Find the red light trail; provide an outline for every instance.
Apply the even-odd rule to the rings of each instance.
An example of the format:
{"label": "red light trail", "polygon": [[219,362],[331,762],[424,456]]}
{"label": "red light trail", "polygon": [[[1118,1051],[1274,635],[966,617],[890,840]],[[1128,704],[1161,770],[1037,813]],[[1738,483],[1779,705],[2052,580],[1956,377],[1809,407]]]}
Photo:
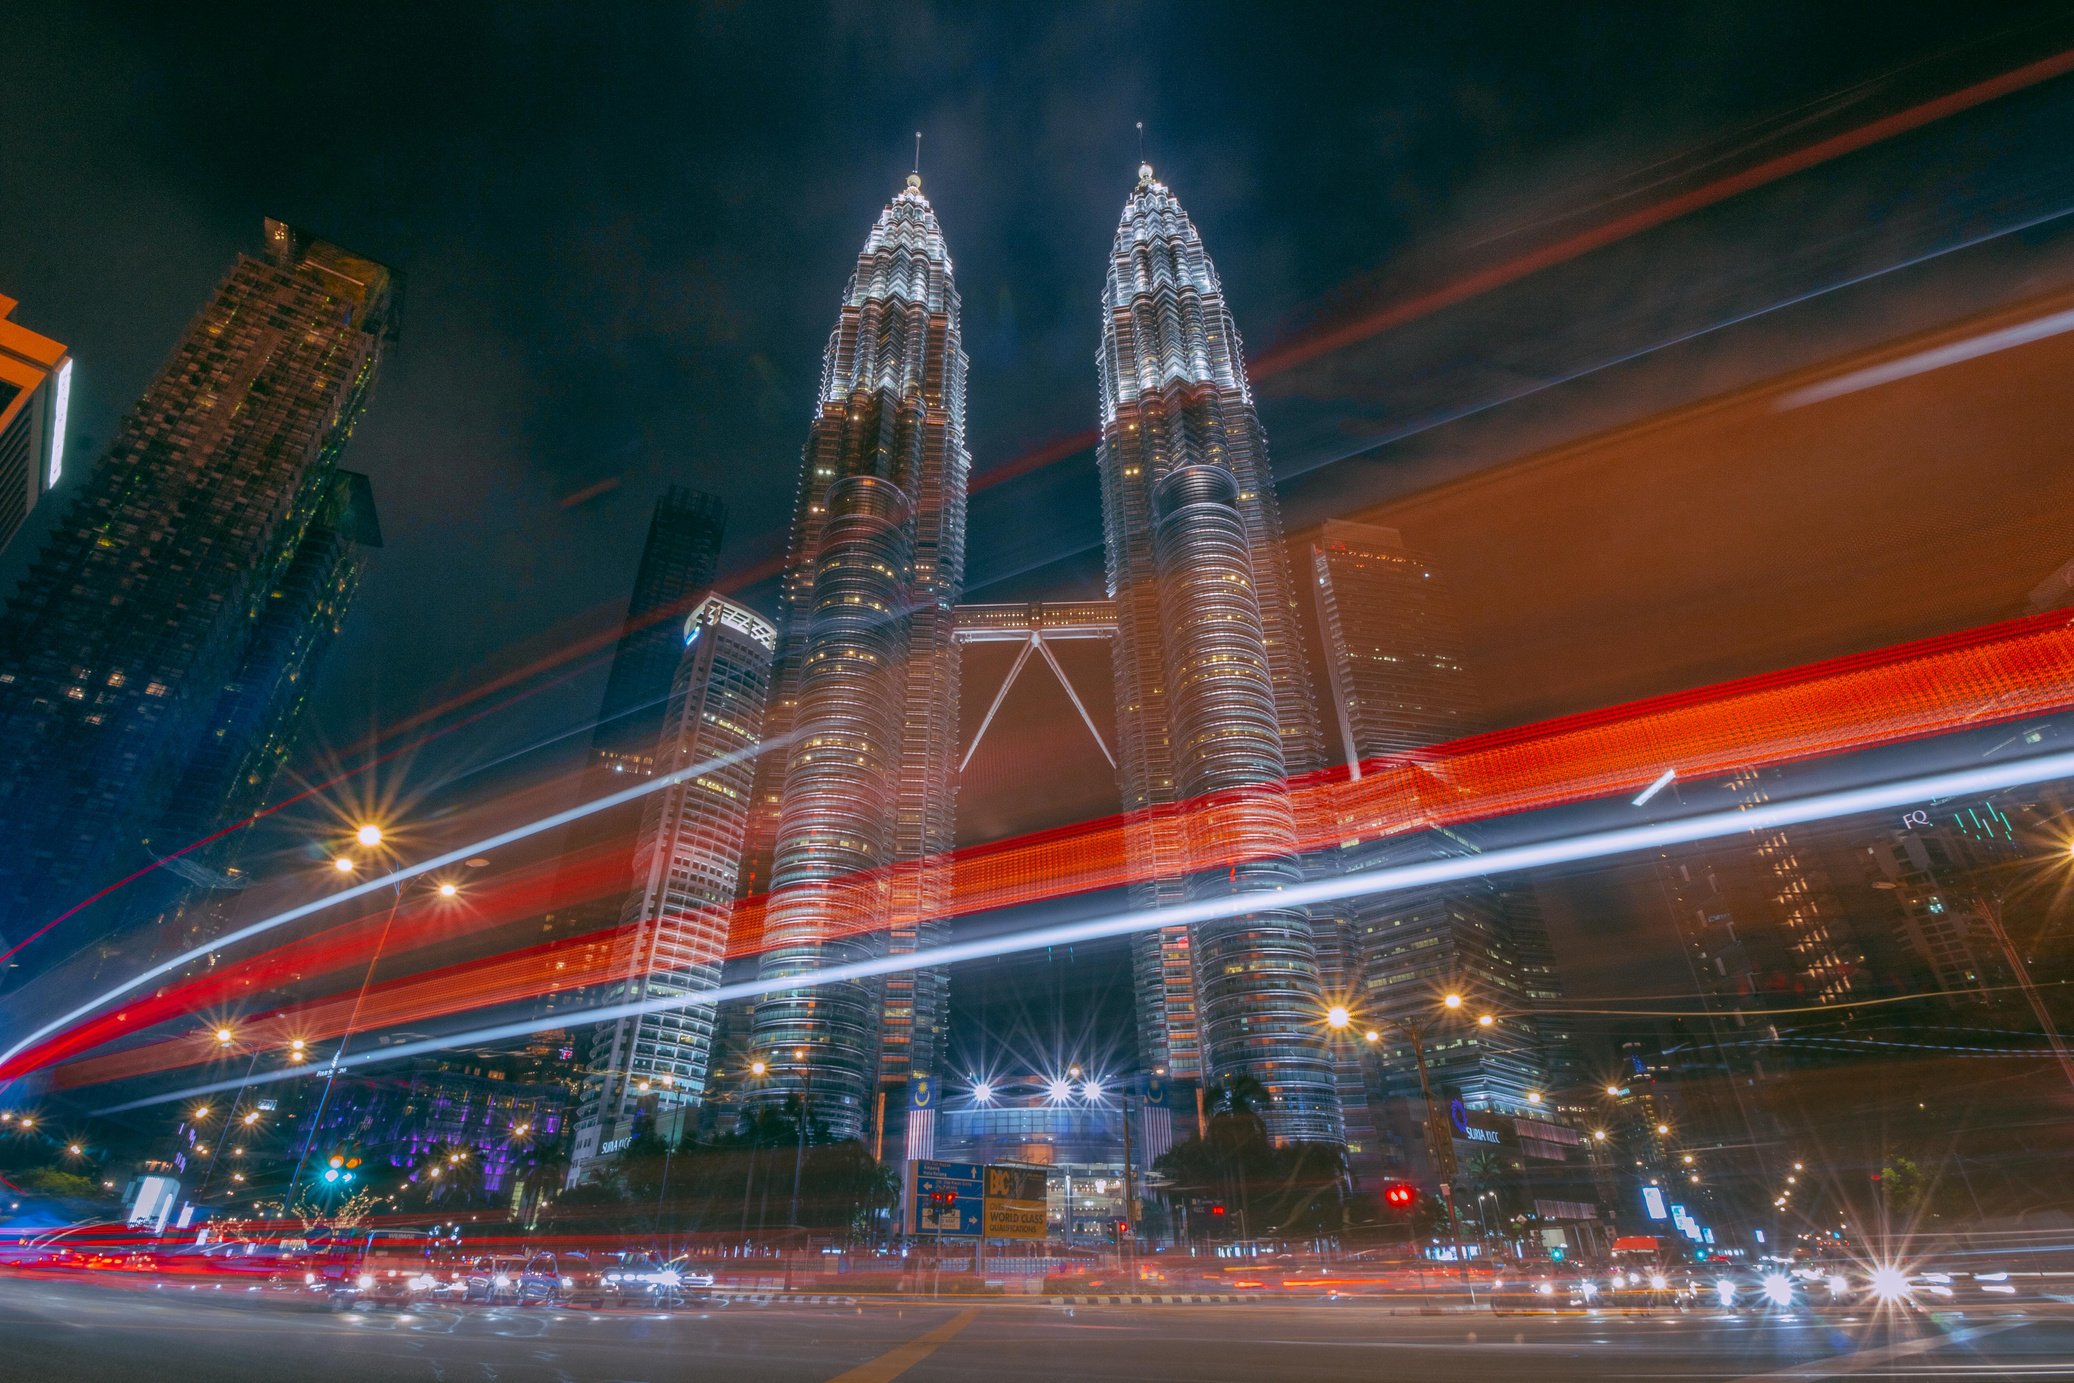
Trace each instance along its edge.
{"label": "red light trail", "polygon": [[[2055,612],[1479,736],[1365,764],[1358,780],[1339,769],[1289,784],[1300,850],[1319,850],[1356,836],[1399,834],[1636,792],[1672,768],[1682,780],[1707,780],[1743,770],[1846,753],[2074,707],[2074,615]],[[963,850],[913,868],[950,868],[954,915],[966,915],[1122,886],[1132,881],[1123,818],[1111,817]],[[613,928],[385,982],[368,993],[367,1021],[395,1025],[597,985],[611,978]],[[270,976],[337,968],[364,956],[367,918],[239,962],[228,973],[170,991],[149,1012],[194,1013],[206,995],[261,992],[263,983],[225,991],[241,974]],[[206,1030],[74,1063],[59,1079],[67,1087],[207,1061],[221,1053]],[[1190,871],[1224,867],[1242,859],[1219,828],[1225,804],[1209,798],[1173,810]],[[341,1033],[351,996],[333,995],[252,1019],[246,1033],[319,1039]],[[0,1080],[46,1066],[139,1026],[111,1013],[48,1040],[0,1068]],[[763,897],[739,903],[728,954],[741,957],[761,950]],[[618,869],[616,855],[572,867],[568,890],[591,889]],[[539,899],[536,882],[526,882],[497,916],[514,918]],[[859,920],[859,931],[885,923]]]}

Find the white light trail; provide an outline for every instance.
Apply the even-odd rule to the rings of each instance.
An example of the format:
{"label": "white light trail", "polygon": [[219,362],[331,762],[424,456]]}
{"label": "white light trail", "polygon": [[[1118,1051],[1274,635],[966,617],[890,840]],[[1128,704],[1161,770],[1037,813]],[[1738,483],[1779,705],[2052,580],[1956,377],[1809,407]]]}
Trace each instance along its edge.
{"label": "white light trail", "polygon": [[1677,774],[1675,768],[1668,768],[1639,795],[1633,799],[1632,805],[1639,806],[1645,805],[1664,788],[1672,782]]}
{"label": "white light trail", "polygon": [[[1591,860],[1888,809],[1927,798],[1987,793],[2074,776],[2074,750],[1783,801],[1707,813],[1673,821],[1584,833],[1555,840],[1323,878],[1274,891],[1276,908],[1308,907],[1372,894]],[[587,1023],[602,1022],[1060,946],[1169,927],[1226,921],[1261,908],[1260,893],[1239,894],[1043,927],[829,967],[812,974],[737,982],[694,995],[660,997],[506,1023],[352,1054],[338,1064],[350,1068]],[[109,1114],[255,1084],[308,1076],[307,1068],[290,1068],[141,1098],[98,1111]]]}
{"label": "white light trail", "polygon": [[125,994],[179,968],[248,939],[363,896],[397,886],[413,878],[542,833],[731,764],[752,759],[797,737],[798,731],[759,743],[755,746],[649,779],[633,786],[398,869],[251,923],[152,967],[26,1035],[0,1055],[3,1065],[44,1037],[61,1030]]}
{"label": "white light trail", "polygon": [[1806,386],[1780,398],[1773,409],[1781,412],[1880,386],[1948,366],[2074,331],[2074,308],[1879,364]]}

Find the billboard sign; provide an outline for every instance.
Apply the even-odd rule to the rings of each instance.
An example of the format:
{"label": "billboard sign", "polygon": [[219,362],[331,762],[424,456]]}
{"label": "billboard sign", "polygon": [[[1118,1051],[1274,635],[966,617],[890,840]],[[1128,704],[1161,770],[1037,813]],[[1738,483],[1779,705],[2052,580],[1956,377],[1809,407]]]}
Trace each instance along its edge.
{"label": "billboard sign", "polygon": [[985,1168],[984,1231],[987,1238],[1043,1240],[1048,1236],[1047,1174],[1045,1168],[1014,1165],[990,1165]]}

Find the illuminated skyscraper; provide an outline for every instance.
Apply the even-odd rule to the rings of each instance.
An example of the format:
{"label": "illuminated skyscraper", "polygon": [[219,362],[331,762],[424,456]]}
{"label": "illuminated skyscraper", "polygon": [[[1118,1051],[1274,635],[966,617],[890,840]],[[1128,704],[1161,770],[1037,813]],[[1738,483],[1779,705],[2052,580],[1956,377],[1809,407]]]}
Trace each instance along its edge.
{"label": "illuminated skyscraper", "polygon": [[[952,265],[933,209],[913,175],[880,215],[860,254],[826,351],[817,404],[807,440],[781,596],[778,651],[758,795],[758,839],[770,843],[745,887],[771,889],[760,974],[776,980],[929,944],[944,927],[953,826],[958,687],[953,608],[962,587],[969,457],[964,441],[965,361]],[[757,1006],[752,1042],[773,1064],[766,1099],[805,1092],[814,1113],[840,1135],[865,1131],[877,1084],[932,1073],[942,1035],[947,977],[926,970],[776,993]]]}
{"label": "illuminated skyscraper", "polygon": [[[634,879],[613,944],[613,983],[605,1003],[634,1002],[706,993],[718,986],[731,938],[776,630],[752,612],[717,595],[709,597],[671,631],[682,652],[658,744],[644,757],[659,774],[708,764],[707,770],[645,798],[644,817],[634,860]],[[683,1114],[702,1099],[712,1056],[715,1014],[710,1005],[622,1018],[594,1031],[573,1151],[574,1171],[631,1136],[636,1112],[648,1107],[671,1135],[683,1131]]]}
{"label": "illuminated skyscraper", "polygon": [[[396,325],[398,286],[391,270],[269,219],[265,258],[240,258],[122,426],[108,455],[79,483],[0,619],[0,841],[0,923],[16,936],[147,862],[166,821],[212,810],[192,775],[220,756],[227,770],[213,780],[237,792],[285,740],[302,688],[283,660],[307,659],[315,645],[277,627],[275,594],[303,590],[292,602],[313,618],[336,618],[337,536],[345,533],[338,464]],[[93,938],[111,916],[97,910],[66,936]],[[225,757],[221,743],[235,733],[250,752]]]}
{"label": "illuminated skyscraper", "polygon": [[0,294],[0,549],[5,549],[37,502],[60,479],[71,381],[72,359],[64,346],[8,321],[16,301]]}
{"label": "illuminated skyscraper", "polygon": [[[1256,416],[1238,334],[1200,235],[1177,200],[1147,165],[1123,211],[1102,296],[1100,471],[1110,594],[1117,604],[1116,671],[1121,783],[1138,905],[1274,890],[1301,879],[1285,779],[1322,766],[1322,744],[1263,431]],[[1320,946],[1302,911],[1270,907],[1228,922],[1147,933],[1134,946],[1134,972],[1144,1061],[1177,1077],[1253,1074],[1270,1089],[1267,1123],[1277,1138],[1339,1140],[1343,1131],[1331,1065],[1321,1037],[1324,1006]],[[1230,867],[1190,873],[1187,860],[1235,849],[1248,857]],[[1215,802],[1176,816],[1161,809],[1202,797]],[[1323,969],[1337,969],[1329,938]]]}

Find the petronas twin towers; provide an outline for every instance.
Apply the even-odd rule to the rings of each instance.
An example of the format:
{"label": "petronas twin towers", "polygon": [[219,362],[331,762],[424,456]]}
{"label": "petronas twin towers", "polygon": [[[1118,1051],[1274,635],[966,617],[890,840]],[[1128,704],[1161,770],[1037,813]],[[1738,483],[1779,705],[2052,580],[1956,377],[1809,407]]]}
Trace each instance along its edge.
{"label": "petronas twin towers", "polygon": [[[1235,893],[1263,895],[1259,910],[1232,921],[1142,934],[1133,966],[1146,1067],[1207,1080],[1248,1073],[1269,1089],[1268,1125],[1281,1138],[1338,1140],[1341,1114],[1318,1020],[1339,971],[1338,923],[1272,904],[1274,891],[1301,878],[1285,781],[1323,764],[1322,739],[1266,450],[1233,320],[1199,233],[1169,189],[1144,165],[1120,222],[1102,295],[1100,475],[1114,637],[1121,785],[1140,907]],[[828,349],[802,469],[781,596],[780,633],[755,809],[749,887],[769,889],[760,977],[779,982],[936,944],[948,925],[960,682],[957,633],[970,459],[964,440],[966,368],[952,265],[934,211],[914,176],[879,216],[856,263]],[[774,991],[756,1006],[749,1042],[768,1070],[763,1099],[801,1094],[837,1134],[870,1133],[879,1088],[939,1071],[947,1002],[945,973],[928,969]]]}

